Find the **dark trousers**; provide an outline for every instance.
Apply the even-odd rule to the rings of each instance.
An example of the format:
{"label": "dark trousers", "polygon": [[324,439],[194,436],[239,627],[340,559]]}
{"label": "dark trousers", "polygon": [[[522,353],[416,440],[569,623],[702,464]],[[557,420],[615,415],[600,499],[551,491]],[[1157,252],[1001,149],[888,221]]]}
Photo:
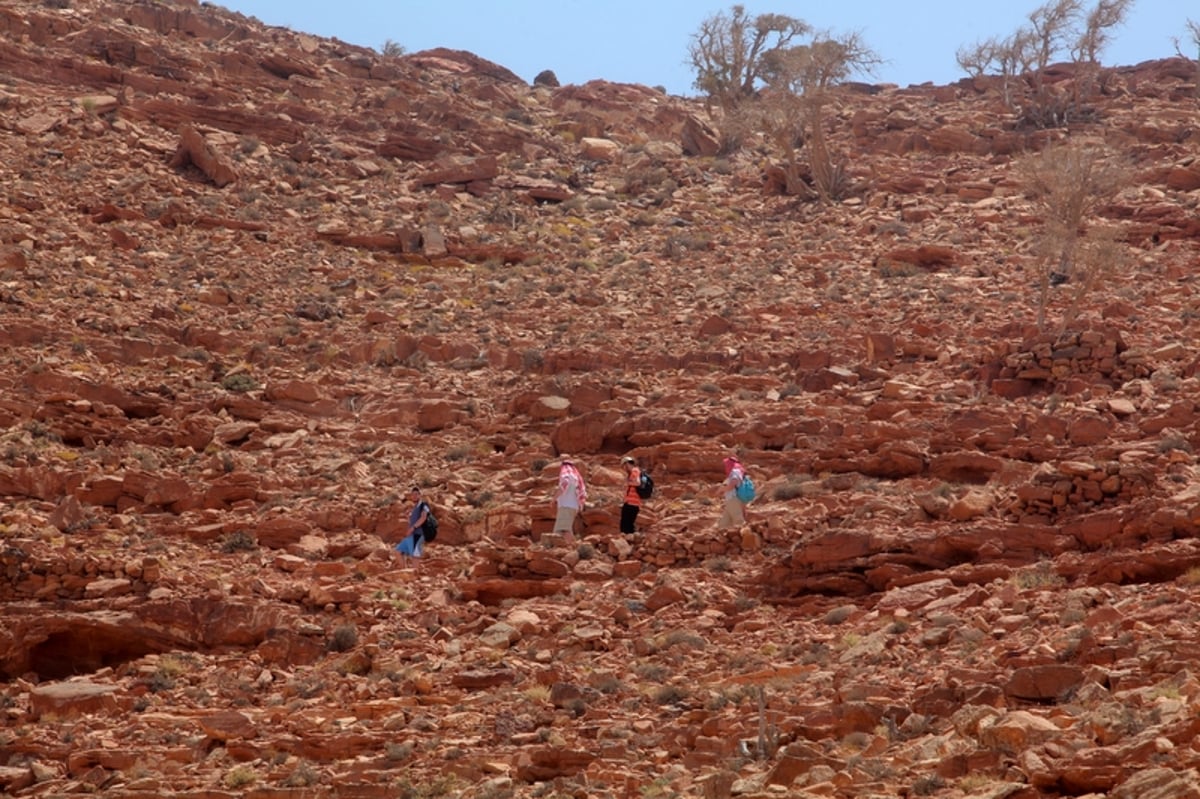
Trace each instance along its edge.
{"label": "dark trousers", "polygon": [[624,503],[621,508],[620,527],[620,532],[626,534],[633,534],[636,532],[635,527],[635,521],[640,510],[640,506]]}

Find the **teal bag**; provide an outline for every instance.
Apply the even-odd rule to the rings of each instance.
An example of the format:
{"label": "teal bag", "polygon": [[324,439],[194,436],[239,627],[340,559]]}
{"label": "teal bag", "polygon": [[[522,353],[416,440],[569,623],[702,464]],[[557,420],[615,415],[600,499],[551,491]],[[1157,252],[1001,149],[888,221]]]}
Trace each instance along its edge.
{"label": "teal bag", "polygon": [[736,488],[736,496],[738,500],[744,503],[748,503],[754,500],[756,496],[756,489],[754,484],[749,475],[744,475],[741,481]]}

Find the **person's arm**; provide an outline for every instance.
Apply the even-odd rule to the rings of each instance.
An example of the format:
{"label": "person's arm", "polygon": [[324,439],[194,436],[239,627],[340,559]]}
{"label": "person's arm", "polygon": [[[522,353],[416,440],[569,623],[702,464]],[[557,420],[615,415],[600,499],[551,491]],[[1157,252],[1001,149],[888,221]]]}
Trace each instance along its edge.
{"label": "person's arm", "polygon": [[428,515],[428,505],[423,501],[419,507],[420,513],[415,523],[410,525],[409,530],[409,534],[411,535],[417,531],[415,530],[422,528]]}

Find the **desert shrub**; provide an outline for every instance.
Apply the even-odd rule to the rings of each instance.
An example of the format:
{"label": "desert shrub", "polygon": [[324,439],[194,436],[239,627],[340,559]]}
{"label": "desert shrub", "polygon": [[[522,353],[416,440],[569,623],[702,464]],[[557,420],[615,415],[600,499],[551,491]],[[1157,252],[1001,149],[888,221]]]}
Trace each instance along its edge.
{"label": "desert shrub", "polygon": [[1052,565],[1047,562],[1041,562],[1032,567],[1020,570],[1014,573],[1010,579],[1018,588],[1028,590],[1063,587],[1065,580],[1055,572]]}
{"label": "desert shrub", "polygon": [[642,663],[634,664],[633,671],[642,680],[650,682],[661,682],[669,676],[670,672],[666,667],[658,664]]}
{"label": "desert shrub", "polygon": [[1159,453],[1165,453],[1175,450],[1191,454],[1193,451],[1193,447],[1190,441],[1181,431],[1168,429],[1164,430],[1156,448]]}
{"label": "desert shrub", "polygon": [[415,749],[415,743],[411,741],[388,743],[385,748],[385,759],[389,762],[393,763],[400,762],[409,758]]}
{"label": "desert shrub", "polygon": [[544,366],[544,352],[539,349],[529,349],[522,352],[522,360],[523,368],[527,371],[536,372],[540,372]]}
{"label": "desert shrub", "polygon": [[448,461],[459,461],[468,459],[474,449],[469,445],[457,445],[446,451],[445,458]]}
{"label": "desert shrub", "polygon": [[934,774],[918,777],[913,785],[911,792],[913,796],[931,796],[942,790],[945,786],[945,781],[938,775]]}
{"label": "desert shrub", "polygon": [[175,682],[174,678],[160,668],[155,670],[147,680],[147,688],[152,693],[157,693],[170,690],[175,687]]}
{"label": "desert shrub", "polygon": [[308,787],[318,784],[320,780],[318,773],[309,761],[301,761],[296,767],[282,782],[283,787]]}
{"label": "desert shrub", "polygon": [[594,679],[594,688],[604,694],[613,694],[625,689],[625,685],[615,675],[605,674]]}
{"label": "desert shrub", "polygon": [[747,612],[759,606],[759,601],[744,594],[740,594],[734,598],[731,604],[735,611],[741,613]]}
{"label": "desert shrub", "polygon": [[260,389],[260,385],[256,379],[251,375],[245,372],[235,372],[226,375],[221,382],[222,387],[229,391],[237,393],[243,393]]}
{"label": "desert shrub", "polygon": [[717,556],[704,561],[705,568],[714,573],[730,573],[733,569],[732,562],[730,558],[726,556]]}
{"label": "desert shrub", "polygon": [[228,554],[241,551],[252,551],[258,548],[258,542],[252,534],[244,530],[238,530],[229,534],[223,539],[220,547],[222,552]]}
{"label": "desert shrub", "polygon": [[329,650],[337,652],[345,652],[353,648],[358,642],[357,628],[352,624],[347,623],[340,625],[334,630],[329,642]]}
{"label": "desert shrub", "polygon": [[511,108],[504,112],[504,118],[508,121],[526,125],[533,125],[535,120],[528,112],[520,108]]}
{"label": "desert shrub", "polygon": [[704,233],[684,233],[669,236],[664,243],[664,255],[673,260],[679,260],[689,257],[692,253],[708,251],[714,246],[710,237]]}
{"label": "desert shrub", "polygon": [[[481,490],[476,492],[472,491],[468,491],[464,496],[465,501],[474,508],[480,508],[485,506],[491,502],[494,497],[494,493],[487,490]],[[540,469],[534,471],[540,472]]]}
{"label": "desert shrub", "polygon": [[786,482],[775,486],[772,492],[772,498],[777,501],[787,501],[799,497],[803,495],[803,483],[794,479],[790,479]]}
{"label": "desert shrub", "polygon": [[549,701],[551,692],[549,686],[539,684],[535,684],[524,689],[521,694],[526,700],[536,703],[544,703]]}
{"label": "desert shrub", "polygon": [[231,789],[245,788],[256,783],[258,779],[258,775],[251,766],[245,764],[236,766],[225,774],[223,782],[226,788]]}
{"label": "desert shrub", "polygon": [[674,630],[665,637],[663,644],[664,649],[676,647],[683,647],[693,649],[704,649],[707,644],[704,638],[694,633],[684,630]]}
{"label": "desert shrub", "polygon": [[684,688],[674,685],[662,685],[653,692],[653,698],[656,703],[660,705],[677,704],[683,701],[687,698],[688,694]]}

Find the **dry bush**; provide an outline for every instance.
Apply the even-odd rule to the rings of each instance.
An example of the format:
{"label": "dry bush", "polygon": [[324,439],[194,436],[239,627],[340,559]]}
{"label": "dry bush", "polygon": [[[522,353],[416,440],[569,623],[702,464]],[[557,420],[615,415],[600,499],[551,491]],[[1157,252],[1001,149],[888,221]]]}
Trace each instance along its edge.
{"label": "dry bush", "polygon": [[1015,167],[1027,194],[1040,212],[1044,224],[1034,242],[1034,249],[1041,257],[1037,322],[1040,330],[1045,327],[1050,286],[1070,281],[1076,284],[1070,307],[1063,320],[1063,329],[1072,322],[1084,297],[1103,277],[1112,273],[1122,260],[1124,249],[1118,244],[1116,232],[1110,227],[1087,225],[1099,207],[1110,200],[1129,182],[1130,168],[1125,161],[1101,145],[1069,140],[1018,160]]}
{"label": "dry bush", "polygon": [[338,626],[334,631],[328,643],[328,647],[331,651],[338,652],[345,652],[354,648],[358,642],[358,637],[357,628],[352,624],[347,623]]}
{"label": "dry bush", "polygon": [[1073,268],[1074,276],[1067,306],[1064,312],[1058,333],[1060,338],[1074,322],[1077,317],[1083,301],[1097,287],[1103,285],[1111,278],[1124,272],[1128,258],[1128,247],[1119,239],[1120,233],[1116,227],[1108,225],[1090,226],[1078,243]]}
{"label": "dry bush", "polygon": [[[956,55],[957,64],[972,77],[980,77],[994,70],[1000,76],[1004,102],[1028,125],[1039,128],[1057,126],[1092,115],[1086,104],[1096,91],[1100,72],[1099,55],[1111,40],[1111,30],[1124,22],[1133,6],[1133,0],[1100,0],[1086,13],[1081,0],[1050,0],[1027,15],[1030,22],[1005,38],[990,38],[970,47],[960,48]],[[1068,56],[1075,66],[1075,73],[1068,92],[1045,83],[1046,69],[1056,60]]]}

